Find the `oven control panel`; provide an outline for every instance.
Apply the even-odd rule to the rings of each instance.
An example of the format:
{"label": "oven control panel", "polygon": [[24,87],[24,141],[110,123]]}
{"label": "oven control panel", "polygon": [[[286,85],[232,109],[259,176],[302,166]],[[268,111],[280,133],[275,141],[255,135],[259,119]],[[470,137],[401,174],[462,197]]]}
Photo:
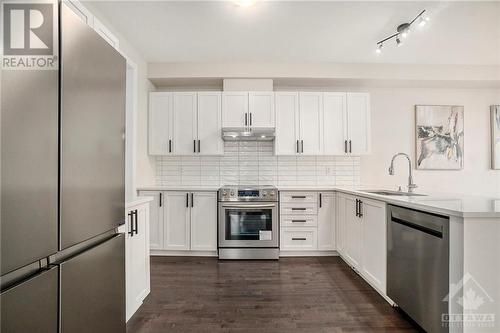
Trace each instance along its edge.
{"label": "oven control panel", "polygon": [[278,201],[278,193],[277,189],[272,187],[266,188],[250,188],[228,187],[224,187],[219,190],[219,201]]}

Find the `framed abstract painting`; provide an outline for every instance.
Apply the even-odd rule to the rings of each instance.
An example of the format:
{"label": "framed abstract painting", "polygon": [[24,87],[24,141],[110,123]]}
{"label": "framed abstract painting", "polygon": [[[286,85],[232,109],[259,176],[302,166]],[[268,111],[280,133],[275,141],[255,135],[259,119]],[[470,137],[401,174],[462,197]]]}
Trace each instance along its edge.
{"label": "framed abstract painting", "polygon": [[416,165],[417,169],[430,170],[458,170],[463,169],[464,149],[464,106],[428,105],[416,105]]}
{"label": "framed abstract painting", "polygon": [[500,105],[493,105],[490,107],[491,111],[491,152],[491,165],[492,169],[500,169]]}

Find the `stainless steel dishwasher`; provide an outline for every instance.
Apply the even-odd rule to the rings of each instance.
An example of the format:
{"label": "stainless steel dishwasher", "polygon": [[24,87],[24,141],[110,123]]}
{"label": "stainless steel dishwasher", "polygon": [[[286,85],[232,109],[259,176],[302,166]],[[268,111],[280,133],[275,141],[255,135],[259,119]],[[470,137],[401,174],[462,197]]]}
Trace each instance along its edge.
{"label": "stainless steel dishwasher", "polygon": [[388,205],[387,270],[387,294],[399,307],[428,332],[448,332],[448,328],[442,322],[442,315],[448,313],[448,302],[443,301],[449,291],[449,218],[447,217],[396,206]]}

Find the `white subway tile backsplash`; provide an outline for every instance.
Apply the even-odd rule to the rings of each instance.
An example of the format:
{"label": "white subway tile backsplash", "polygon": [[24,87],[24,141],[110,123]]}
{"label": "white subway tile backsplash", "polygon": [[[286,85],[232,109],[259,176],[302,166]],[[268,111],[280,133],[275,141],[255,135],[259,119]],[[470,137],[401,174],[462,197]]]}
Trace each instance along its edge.
{"label": "white subway tile backsplash", "polygon": [[160,186],[212,186],[235,185],[266,185],[289,186],[305,186],[309,187],[329,185],[360,185],[360,158],[348,156],[274,156],[274,142],[224,142],[224,156],[164,156],[156,158],[156,183]]}

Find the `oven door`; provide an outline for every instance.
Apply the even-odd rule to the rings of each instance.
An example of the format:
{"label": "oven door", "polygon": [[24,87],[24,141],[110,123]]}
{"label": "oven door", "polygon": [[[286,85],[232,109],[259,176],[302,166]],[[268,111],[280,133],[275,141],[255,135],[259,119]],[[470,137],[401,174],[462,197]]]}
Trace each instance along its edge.
{"label": "oven door", "polygon": [[242,203],[244,202],[219,202],[219,247],[279,247],[278,236],[278,211],[276,202]]}

